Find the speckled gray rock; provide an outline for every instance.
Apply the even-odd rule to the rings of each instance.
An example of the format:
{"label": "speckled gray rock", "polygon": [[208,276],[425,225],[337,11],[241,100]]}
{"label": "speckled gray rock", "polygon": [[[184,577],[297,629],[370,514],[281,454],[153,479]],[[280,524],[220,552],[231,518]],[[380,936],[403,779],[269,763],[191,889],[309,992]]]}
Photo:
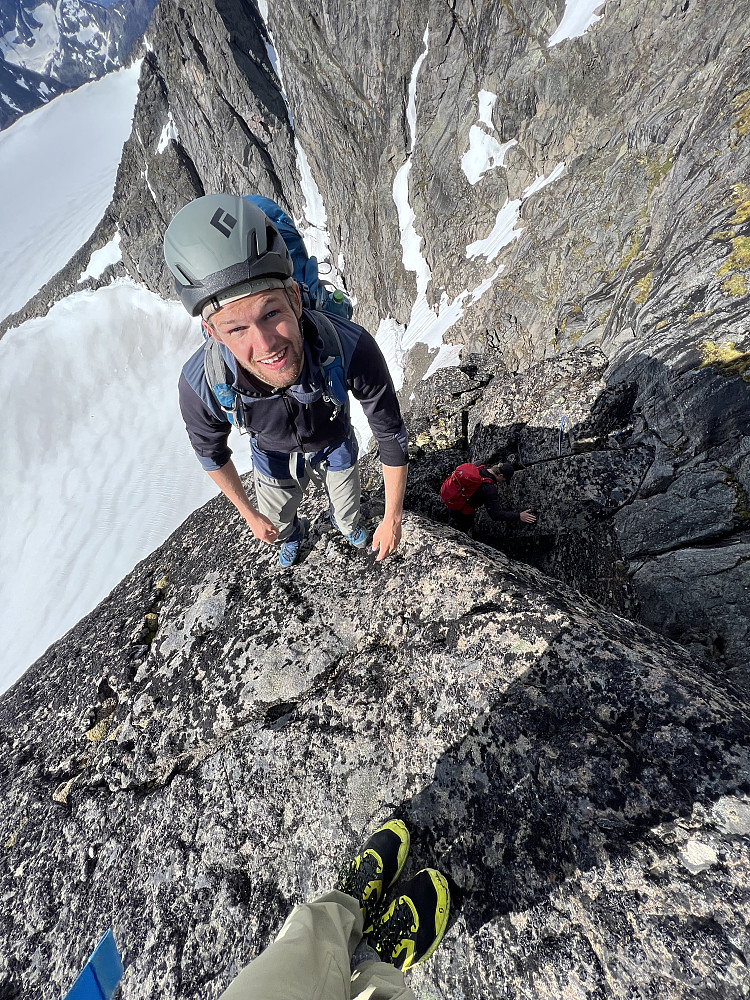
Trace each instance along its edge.
{"label": "speckled gray rock", "polygon": [[[492,523],[483,512],[477,516],[476,534],[483,540],[539,568],[622,613],[637,617],[675,640],[688,643],[732,671],[736,681],[750,690],[750,569],[747,563],[747,490],[750,411],[745,399],[748,387],[741,375],[704,368],[687,369],[675,387],[665,365],[645,364],[633,368],[608,361],[600,348],[591,346],[538,363],[522,373],[499,370],[479,392],[468,392],[473,384],[467,373],[440,373],[412,391],[416,448],[406,495],[409,508],[445,522],[449,517],[438,496],[441,480],[461,461],[509,460],[518,469],[510,486],[501,488],[501,500],[507,510],[533,509],[539,519],[532,528],[519,522]],[[444,383],[467,391],[444,394],[442,405],[432,402]]]}
{"label": "speckled gray rock", "polygon": [[253,544],[224,500],[211,502],[117,587],[110,597],[42,657],[0,701],[0,835],[4,849],[0,874],[0,974],[6,999],[51,1000],[63,994],[100,933],[111,924],[125,960],[122,1000],[217,997],[243,964],[266,945],[294,903],[331,885],[341,858],[378,822],[393,813],[405,817],[414,835],[409,871],[431,861],[453,880],[454,918],[441,950],[410,978],[420,1000],[514,996],[644,997],[746,997],[750,952],[750,704],[716,672],[684,650],[448,528],[407,515],[402,552],[379,566],[332,531],[319,495],[306,502],[314,524],[301,561],[291,572],[278,569],[274,551]]}

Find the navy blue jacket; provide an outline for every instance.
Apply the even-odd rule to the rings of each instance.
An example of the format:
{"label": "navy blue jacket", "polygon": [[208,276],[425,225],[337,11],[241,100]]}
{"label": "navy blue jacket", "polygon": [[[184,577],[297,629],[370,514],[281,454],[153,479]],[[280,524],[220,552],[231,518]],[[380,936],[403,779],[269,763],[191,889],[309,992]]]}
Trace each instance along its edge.
{"label": "navy blue jacket", "polygon": [[[220,344],[221,352],[244,406],[247,426],[257,448],[264,452],[281,453],[314,453],[349,438],[352,430],[347,407],[335,415],[332,406],[323,399],[323,382],[319,361],[322,344],[317,325],[319,320],[314,311],[304,310],[302,322],[305,363],[298,382],[284,390],[265,388],[241,369],[225,345]],[[363,328],[335,315],[326,313],[324,317],[336,327],[342,347],[342,361],[348,388],[360,402],[379,446],[381,463],[391,466],[405,466],[408,462],[408,440],[396,394],[383,356],[371,335]],[[192,446],[203,468],[209,471],[218,470],[230,460],[231,450],[227,444],[231,426],[206,380],[204,370],[204,349],[202,345],[184,365],[179,383],[180,407]]]}

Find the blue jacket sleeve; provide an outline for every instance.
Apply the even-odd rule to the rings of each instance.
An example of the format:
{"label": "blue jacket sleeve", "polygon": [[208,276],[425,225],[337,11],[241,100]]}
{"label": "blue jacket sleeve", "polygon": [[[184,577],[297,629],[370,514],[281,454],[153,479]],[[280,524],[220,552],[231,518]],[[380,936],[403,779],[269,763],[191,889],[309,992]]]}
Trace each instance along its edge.
{"label": "blue jacket sleeve", "polygon": [[378,443],[381,463],[390,466],[404,466],[408,464],[408,438],[394,387],[384,358],[373,337],[363,329],[359,337],[349,365],[347,381],[353,396],[360,402],[373,434]]}

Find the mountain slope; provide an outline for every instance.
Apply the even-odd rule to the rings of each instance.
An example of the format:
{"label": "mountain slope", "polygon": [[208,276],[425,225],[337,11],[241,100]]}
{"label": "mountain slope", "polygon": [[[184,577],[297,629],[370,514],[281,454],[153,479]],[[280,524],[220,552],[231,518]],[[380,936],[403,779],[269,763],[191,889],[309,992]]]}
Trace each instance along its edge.
{"label": "mountain slope", "polygon": [[[20,115],[47,101],[62,89],[74,87],[124,65],[135,43],[142,36],[153,10],[156,0],[119,0],[107,8],[84,0],[1,0],[0,14],[0,128],[6,127]],[[19,95],[2,83],[15,80],[18,87],[33,83],[39,77],[37,84],[31,87],[25,100],[18,101]]]}
{"label": "mountain slope", "polygon": [[46,103],[65,90],[64,86],[50,77],[0,60],[0,130],[5,128],[22,115]]}
{"label": "mountain slope", "polygon": [[750,702],[712,670],[677,646],[447,528],[407,514],[402,553],[377,566],[332,531],[320,493],[304,504],[315,523],[303,560],[291,573],[279,571],[273,550],[253,548],[223,497],[205,506],[119,585],[108,600],[54,646],[0,702],[0,827],[3,837],[0,973],[6,1000],[52,1000],[63,995],[100,934],[111,925],[125,958],[122,1000],[213,1000],[277,931],[293,905],[331,887],[342,858],[390,814],[402,815],[413,832],[408,874],[434,863],[452,879],[454,906],[452,925],[433,959],[408,975],[416,995],[448,1000],[511,996],[599,998],[680,1000],[689,994],[743,1000],[746,994],[750,901]]}

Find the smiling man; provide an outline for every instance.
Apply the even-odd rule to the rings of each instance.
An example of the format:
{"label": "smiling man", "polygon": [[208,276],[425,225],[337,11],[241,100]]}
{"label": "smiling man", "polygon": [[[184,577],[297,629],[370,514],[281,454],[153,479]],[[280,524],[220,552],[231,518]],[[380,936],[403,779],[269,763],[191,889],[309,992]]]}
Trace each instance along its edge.
{"label": "smiling man", "polygon": [[[340,317],[304,308],[288,250],[274,223],[251,200],[231,195],[212,195],[196,199],[177,213],[165,233],[165,258],[184,306],[194,316],[201,315],[207,346],[196,351],[183,368],[179,386],[181,410],[193,448],[204,469],[243,516],[257,540],[280,543],[279,561],[284,567],[294,564],[307,531],[307,521],[296,514],[305,489],[313,479],[326,486],[331,521],[353,546],[363,549],[369,537],[360,523],[360,485],[357,464],[357,443],[349,416],[347,391],[360,401],[380,450],[386,497],[385,516],[373,535],[372,548],[380,561],[399,547],[408,458],[406,432],[387,366],[373,338],[364,329]],[[250,434],[257,508],[249,501],[231,457],[228,441],[231,421]]]}

